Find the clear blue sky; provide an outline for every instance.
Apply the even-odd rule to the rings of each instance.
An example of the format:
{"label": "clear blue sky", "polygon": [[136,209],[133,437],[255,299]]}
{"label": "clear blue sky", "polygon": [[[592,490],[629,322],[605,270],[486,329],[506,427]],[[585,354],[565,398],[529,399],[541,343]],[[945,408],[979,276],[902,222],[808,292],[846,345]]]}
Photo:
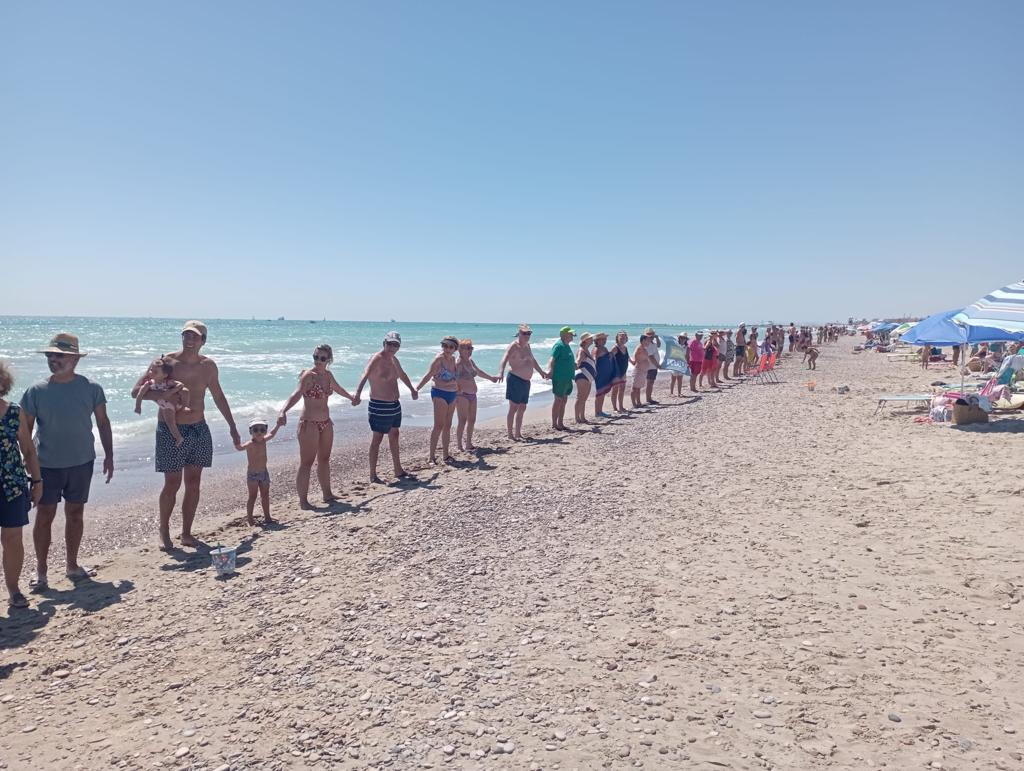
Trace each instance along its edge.
{"label": "clear blue sky", "polygon": [[478,321],[644,320],[725,322],[748,318],[815,320],[942,311],[1024,276],[1024,3],[983,1],[751,2],[210,2],[104,3],[8,2],[0,10],[0,255],[3,268],[1,313],[331,318]]}

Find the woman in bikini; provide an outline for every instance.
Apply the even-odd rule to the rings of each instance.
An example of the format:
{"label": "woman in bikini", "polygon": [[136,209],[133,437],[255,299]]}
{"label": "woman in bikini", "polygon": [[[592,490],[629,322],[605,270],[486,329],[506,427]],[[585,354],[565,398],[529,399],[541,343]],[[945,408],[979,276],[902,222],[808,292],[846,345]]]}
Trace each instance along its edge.
{"label": "woman in bikini", "polygon": [[[471,358],[474,348],[472,340],[464,339],[459,342],[459,357],[456,367],[456,373],[459,392],[456,401],[458,420],[456,432],[458,449],[472,451],[476,449],[473,443],[473,434],[477,412],[477,386],[475,379],[478,374],[494,383],[499,383],[499,378],[482,371]],[[465,432],[465,446],[462,440]]]}
{"label": "woman in bikini", "polygon": [[422,390],[426,383],[432,379],[431,397],[433,405],[434,421],[430,442],[429,463],[436,463],[436,451],[439,437],[442,444],[443,461],[447,463],[453,460],[449,450],[451,427],[460,385],[456,371],[457,365],[455,354],[459,346],[458,339],[453,336],[447,336],[441,341],[442,351],[433,361],[428,371],[418,385],[416,391]]}
{"label": "woman in bikini", "polygon": [[577,355],[576,363],[577,371],[575,375],[575,382],[577,393],[575,405],[575,423],[580,424],[589,424],[585,417],[586,403],[594,384],[596,376],[596,359],[589,349],[594,339],[590,333],[583,333],[580,340],[580,345]]}
{"label": "woman in bikini", "polygon": [[300,374],[298,387],[279,412],[278,426],[285,426],[287,412],[302,398],[303,407],[297,432],[299,446],[300,462],[296,477],[296,484],[301,509],[309,510],[313,508],[308,499],[310,476],[313,463],[317,462],[317,475],[325,504],[338,500],[331,490],[330,461],[334,434],[328,403],[330,395],[336,393],[352,401],[354,397],[339,385],[328,366],[334,360],[331,346],[322,343],[313,352],[314,366]]}

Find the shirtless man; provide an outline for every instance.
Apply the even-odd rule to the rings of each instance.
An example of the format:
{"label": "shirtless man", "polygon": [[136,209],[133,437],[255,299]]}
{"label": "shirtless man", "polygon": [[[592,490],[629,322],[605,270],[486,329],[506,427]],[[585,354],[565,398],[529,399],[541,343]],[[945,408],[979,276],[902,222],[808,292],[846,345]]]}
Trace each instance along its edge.
{"label": "shirtless man", "polygon": [[746,374],[746,356],[747,334],[745,324],[741,324],[737,330],[735,340],[736,349],[735,350],[735,362],[733,372],[733,376],[736,378]]}
{"label": "shirtless man", "polygon": [[523,440],[521,428],[530,393],[530,382],[533,372],[537,371],[542,377],[547,378],[549,374],[542,369],[534,357],[530,344],[532,330],[527,324],[521,324],[518,329],[516,338],[508,347],[499,365],[499,381],[505,378],[505,369],[507,365],[510,371],[506,384],[506,399],[510,402],[507,417],[507,436],[514,441]]}
{"label": "shirtless man", "polygon": [[387,434],[396,478],[401,479],[411,476],[401,467],[399,448],[399,438],[402,415],[399,397],[398,380],[402,381],[410,391],[413,400],[418,399],[418,391],[414,388],[408,375],[404,372],[396,355],[401,345],[401,338],[398,332],[392,330],[384,337],[382,350],[371,357],[354,394],[352,404],[358,406],[363,388],[368,380],[370,384],[370,398],[368,414],[372,437],[369,452],[370,482],[384,484],[377,474],[379,451],[383,438]]}
{"label": "shirtless man", "polygon": [[[233,446],[240,443],[240,438],[227,400],[219,382],[218,368],[212,359],[200,354],[200,350],[207,340],[207,327],[202,321],[192,320],[185,323],[181,331],[182,347],[180,351],[163,355],[163,359],[172,364],[175,377],[189,390],[189,411],[177,415],[178,428],[184,441],[178,446],[168,426],[161,420],[157,423],[155,457],[156,472],[164,474],[164,485],[159,498],[159,516],[160,548],[165,551],[173,549],[169,529],[178,491],[184,479],[185,491],[181,506],[182,523],[181,544],[194,548],[200,544],[191,533],[199,500],[202,470],[212,465],[213,447],[211,434],[205,419],[205,393],[209,390],[214,403],[227,422]],[[147,378],[144,374],[132,389],[132,397],[136,399]]]}

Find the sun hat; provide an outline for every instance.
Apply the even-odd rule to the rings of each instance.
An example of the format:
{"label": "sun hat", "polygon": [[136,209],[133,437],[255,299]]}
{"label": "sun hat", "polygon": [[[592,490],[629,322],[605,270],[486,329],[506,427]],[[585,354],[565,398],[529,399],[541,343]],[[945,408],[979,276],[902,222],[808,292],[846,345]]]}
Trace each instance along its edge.
{"label": "sun hat", "polygon": [[704,332],[701,330],[699,330],[694,333],[695,338],[696,337],[700,337],[704,336]]}
{"label": "sun hat", "polygon": [[383,341],[386,345],[386,343],[393,342],[401,344],[401,338],[400,334],[396,331],[389,331],[385,336]]}
{"label": "sun hat", "polygon": [[585,332],[581,334],[579,342],[582,344],[594,340],[594,336],[589,332]]}
{"label": "sun hat", "polygon": [[607,340],[609,336],[608,333],[602,331],[595,334],[594,336],[594,340],[603,339]]}
{"label": "sun hat", "polygon": [[259,418],[255,418],[249,422],[248,426],[250,429],[256,426],[262,426],[267,427],[268,423],[265,419]]}
{"label": "sun hat", "polygon": [[563,326],[559,331],[560,334],[569,334],[575,336],[576,331],[569,326]]}
{"label": "sun hat", "polygon": [[55,335],[49,342],[50,346],[37,352],[42,353],[57,353],[82,356],[88,355],[80,350],[78,337],[72,334],[63,332]]}
{"label": "sun hat", "polygon": [[201,336],[205,340],[208,334],[208,328],[202,321],[196,320],[189,320],[182,326],[181,333],[191,331]]}

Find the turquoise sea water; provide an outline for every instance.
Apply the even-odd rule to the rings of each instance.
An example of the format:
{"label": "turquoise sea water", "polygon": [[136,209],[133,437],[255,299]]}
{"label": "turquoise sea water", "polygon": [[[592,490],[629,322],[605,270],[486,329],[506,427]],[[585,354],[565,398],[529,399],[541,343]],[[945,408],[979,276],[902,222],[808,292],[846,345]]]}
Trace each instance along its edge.
{"label": "turquoise sea water", "polygon": [[[504,350],[515,334],[516,324],[415,323],[267,320],[206,320],[210,336],[202,352],[217,361],[222,385],[241,429],[256,415],[271,419],[295,387],[300,370],[310,365],[314,346],[324,341],[334,347],[333,373],[346,389],[354,389],[370,356],[379,349],[384,335],[392,328],[400,332],[404,341],[398,358],[416,385],[440,349],[439,340],[447,334],[474,340],[474,359],[483,370],[495,375]],[[57,331],[77,333],[83,350],[89,353],[77,370],[105,387],[115,441],[118,468],[151,466],[156,412],[153,404],[145,404],[143,416],[136,415],[129,390],[154,357],[179,348],[182,319],[35,317],[0,317],[0,357],[12,363],[17,381],[11,399],[18,399],[26,386],[48,376],[44,357],[37,353]],[[479,421],[504,413],[504,385],[479,380]],[[363,403],[355,408],[339,397],[332,397],[332,415],[341,428],[366,427],[366,388]],[[533,325],[533,349],[542,367],[546,365],[560,325]],[[432,412],[429,397],[412,402],[402,387],[406,425],[429,425]],[[217,453],[233,452],[221,415],[207,398],[207,417],[212,429]],[[632,347],[647,324],[608,324],[573,325],[578,331],[614,333],[623,328],[629,333]],[[542,402],[549,393],[549,384],[535,375],[532,393]],[[695,330],[700,327],[651,324],[663,335]],[[291,438],[301,405],[297,405],[282,436]]]}

